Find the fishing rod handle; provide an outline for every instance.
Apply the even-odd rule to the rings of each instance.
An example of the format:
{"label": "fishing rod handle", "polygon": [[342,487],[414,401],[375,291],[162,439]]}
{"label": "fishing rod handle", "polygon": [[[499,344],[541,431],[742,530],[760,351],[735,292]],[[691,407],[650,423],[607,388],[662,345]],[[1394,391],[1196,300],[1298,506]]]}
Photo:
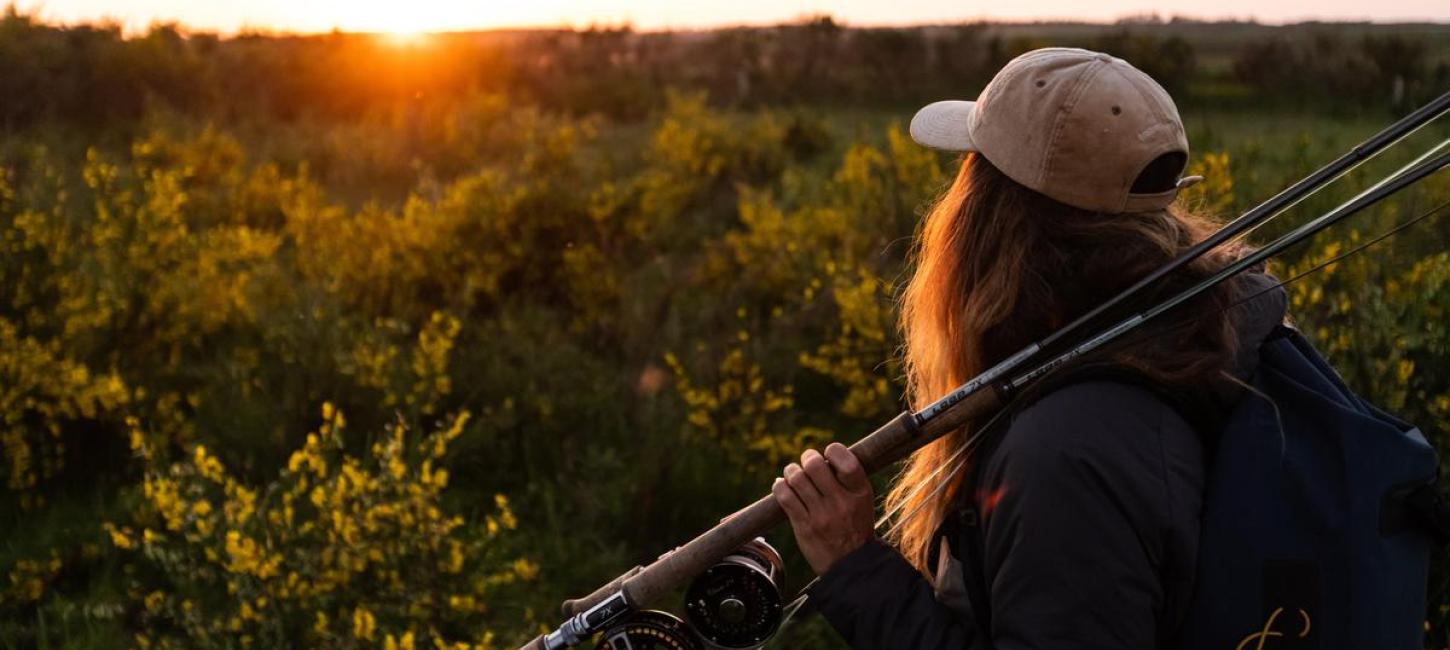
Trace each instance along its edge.
{"label": "fishing rod handle", "polygon": [[[631,603],[638,605],[650,603],[699,574],[752,539],[765,533],[786,519],[785,515],[772,495],[767,495],[735,513],[701,535],[662,556],[648,566],[632,570],[583,598],[565,601],[562,606],[565,615],[575,615],[621,590]],[[990,414],[1000,406],[1001,401],[994,387],[976,391],[949,408],[922,422],[911,412],[904,412],[875,431],[852,445],[850,449],[869,475],[898,461],[930,442],[972,420]]]}

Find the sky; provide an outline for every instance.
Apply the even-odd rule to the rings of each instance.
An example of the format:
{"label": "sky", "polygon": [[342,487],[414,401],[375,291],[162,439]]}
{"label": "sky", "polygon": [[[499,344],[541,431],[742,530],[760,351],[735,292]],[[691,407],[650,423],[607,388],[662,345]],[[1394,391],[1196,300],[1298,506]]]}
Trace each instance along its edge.
{"label": "sky", "polygon": [[131,31],[141,31],[154,21],[175,21],[199,30],[233,33],[245,29],[310,32],[331,30],[404,33],[526,26],[578,26],[629,23],[640,29],[686,28],[783,22],[805,15],[826,13],[850,25],[891,25],[987,19],[1037,19],[1059,18],[1107,21],[1129,15],[1155,12],[1164,17],[1179,15],[1201,18],[1250,18],[1271,24],[1305,19],[1450,22],[1450,0],[1216,0],[1210,3],[1199,0],[1017,0],[993,2],[949,0],[530,0],[18,0],[20,10],[37,13],[46,21],[67,23],[105,19],[119,20]]}

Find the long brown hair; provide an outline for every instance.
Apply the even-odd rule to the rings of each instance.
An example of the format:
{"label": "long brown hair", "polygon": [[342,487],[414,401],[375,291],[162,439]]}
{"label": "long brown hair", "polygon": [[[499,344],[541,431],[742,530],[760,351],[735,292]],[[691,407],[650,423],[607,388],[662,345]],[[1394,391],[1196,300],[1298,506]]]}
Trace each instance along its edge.
{"label": "long brown hair", "polygon": [[[1103,214],[1067,206],[1018,184],[977,154],[966,154],[955,181],[931,209],[919,229],[913,251],[915,270],[899,301],[907,399],[918,410],[995,363],[1101,303],[1207,236],[1215,225],[1209,218],[1174,207],[1149,213]],[[1224,284],[1173,314],[1174,327],[1156,332],[1151,344],[1119,345],[1102,355],[1170,385],[1197,386],[1219,380],[1233,356],[1234,331],[1226,312],[1232,300],[1232,285]],[[898,513],[899,524],[890,539],[915,566],[925,572],[931,537],[960,488],[961,472],[955,473],[944,487],[934,484],[946,474],[937,473],[977,432],[971,423],[912,454],[886,496],[886,509]],[[1202,257],[1171,279],[1156,295],[1180,288],[1211,273],[1240,251],[1230,247]]]}

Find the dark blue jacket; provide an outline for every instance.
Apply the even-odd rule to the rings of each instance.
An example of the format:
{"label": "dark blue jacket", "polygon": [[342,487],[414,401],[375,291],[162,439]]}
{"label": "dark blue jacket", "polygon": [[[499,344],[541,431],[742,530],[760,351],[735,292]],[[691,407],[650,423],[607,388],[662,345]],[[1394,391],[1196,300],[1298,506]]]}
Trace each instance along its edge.
{"label": "dark blue jacket", "polygon": [[[813,590],[810,602],[855,649],[1023,649],[1156,648],[1169,646],[1183,620],[1193,587],[1205,471],[1203,422],[1188,423],[1181,404],[1171,404],[1156,391],[1131,382],[1093,379],[1050,390],[1014,415],[1000,441],[980,462],[974,482],[978,495],[991,495],[952,515],[939,533],[933,579],[920,574],[891,546],[875,539],[830,567]],[[1239,334],[1238,376],[1251,375],[1259,343],[1284,317],[1284,293],[1275,289],[1238,307],[1234,315]],[[1245,276],[1242,290],[1251,295],[1274,285],[1269,275]],[[1226,411],[1236,395],[1217,395],[1218,406]]]}

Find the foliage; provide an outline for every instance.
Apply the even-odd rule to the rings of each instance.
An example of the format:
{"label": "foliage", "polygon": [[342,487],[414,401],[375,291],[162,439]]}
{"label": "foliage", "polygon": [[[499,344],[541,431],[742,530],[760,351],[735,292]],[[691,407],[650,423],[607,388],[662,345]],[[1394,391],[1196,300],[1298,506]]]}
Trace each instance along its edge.
{"label": "foliage", "polygon": [[[459,80],[504,70],[489,50],[402,56],[372,77],[345,63],[382,55],[363,37],[212,39],[165,30],[132,40],[107,27],[48,27],[13,12],[0,22],[0,67],[24,53],[83,51],[25,59],[0,85],[51,88],[34,66],[107,71],[93,57],[150,52],[144,71],[93,86],[57,81],[42,105],[5,105],[0,164],[0,511],[9,534],[0,549],[0,645],[11,647],[217,646],[512,646],[550,624],[556,604],[656,555],[764,492],[781,465],[806,446],[864,434],[901,409],[895,302],[922,207],[944,188],[954,165],[908,140],[898,111],[785,107],[776,101],[864,97],[896,67],[859,64],[862,51],[889,62],[956,47],[964,56],[934,59],[944,72],[907,79],[890,101],[961,92],[930,85],[980,74],[1020,48],[1051,41],[1119,48],[1130,57],[1163,50],[1162,66],[1232,68],[1232,54],[1168,41],[1179,30],[1229,27],[1165,25],[1162,39],[1140,38],[1131,24],[1079,41],[974,24],[933,32],[847,29],[825,18],[776,29],[726,30],[698,41],[736,54],[674,69],[661,63],[696,46],[622,30],[535,35],[546,74],[499,77],[512,96]],[[1443,306],[1450,300],[1450,262],[1444,216],[1289,285],[1296,318],[1359,391],[1420,425],[1442,446],[1450,415]],[[1186,111],[1199,175],[1185,203],[1224,216],[1244,210],[1351,146],[1381,121],[1311,113]],[[1450,186],[1441,174],[1283,259],[1274,271],[1290,278],[1449,198]],[[1290,221],[1327,209],[1406,157],[1400,150],[1299,206]],[[787,629],[782,646],[829,648],[834,641],[818,621]],[[1425,53],[1380,41],[1363,42],[1388,69]],[[1446,647],[1445,590],[1437,573],[1431,636]],[[773,536],[790,559],[791,585],[804,584],[787,535]],[[138,107],[107,100],[111,91],[151,96]],[[634,76],[655,63],[669,92]],[[1447,127],[1433,126],[1407,144],[1444,139]],[[243,100],[228,82],[257,86]],[[1428,60],[1404,74],[1435,75]]]}
{"label": "foliage", "polygon": [[508,557],[499,541],[518,526],[505,496],[495,495],[495,508],[479,527],[465,528],[463,516],[445,514],[439,499],[450,478],[444,463],[449,444],[460,435],[469,414],[455,415],[429,436],[414,436],[401,424],[390,427],[363,459],[346,453],[343,440],[344,416],[330,403],[323,404],[321,425],[293,455],[276,478],[254,490],[238,480],[202,445],[196,445],[187,461],[164,465],[140,428],[131,429],[131,445],[145,462],[144,498],[131,525],[105,525],[113,546],[132,553],[145,570],[136,572],[128,589],[144,608],[139,614],[143,630],[134,638],[139,647],[391,647],[494,648],[487,621],[524,622],[533,615],[508,606],[510,587],[535,579],[540,568],[527,559]]}

